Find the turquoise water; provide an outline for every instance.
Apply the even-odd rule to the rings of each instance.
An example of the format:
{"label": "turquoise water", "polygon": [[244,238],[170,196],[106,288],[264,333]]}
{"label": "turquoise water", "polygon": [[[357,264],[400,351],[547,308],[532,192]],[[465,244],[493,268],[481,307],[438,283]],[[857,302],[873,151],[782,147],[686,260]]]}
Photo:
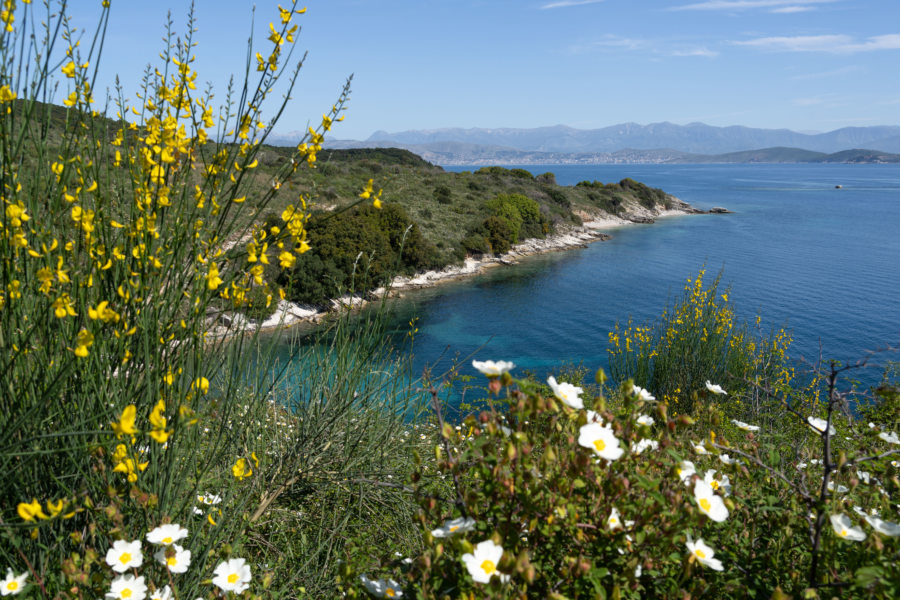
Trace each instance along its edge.
{"label": "turquoise water", "polygon": [[[405,295],[398,303],[393,327],[399,338],[406,333],[408,320],[417,315],[419,329],[414,346],[416,371],[431,365],[436,373],[450,366],[453,359],[477,352],[480,359],[504,359],[544,376],[565,362],[582,362],[592,368],[606,366],[607,335],[616,321],[653,319],[704,264],[711,279],[721,268],[739,317],[752,321],[760,313],[764,328],[786,326],[793,334],[792,358],[814,361],[822,348],[823,356],[853,362],[869,350],[900,342],[900,165],[603,165],[526,167],[535,174],[553,170],[560,184],[571,185],[581,180],[619,181],[627,176],[673,194],[699,208],[725,206],[734,214],[681,216],[612,230],[613,240],[591,244],[588,248],[531,257],[514,266],[494,268],[483,276]],[[462,373],[474,374],[468,359]],[[877,371],[864,377],[877,380]]]}
{"label": "turquoise water", "polygon": [[606,165],[528,167],[534,174],[553,170],[560,184],[571,185],[585,179],[609,182],[629,177],[663,189],[700,208],[723,206],[735,212],[727,215],[695,215],[662,219],[652,225],[638,225],[612,230],[613,240],[591,244],[588,248],[528,258],[519,266],[495,269],[485,277],[410,295],[400,305],[399,324],[418,314],[417,362],[423,366],[444,355],[443,365],[456,353],[465,356],[482,346],[479,357],[510,360],[543,374],[562,362],[583,360],[587,366],[606,365],[607,334],[617,320],[651,320],[705,263],[709,277],[724,268],[724,281],[732,286],[731,298],[740,315],[750,320],[760,313],[764,326],[786,326],[794,334],[792,357],[815,360],[821,343],[824,356],[850,361],[861,357],[865,351],[900,341],[900,165]]}

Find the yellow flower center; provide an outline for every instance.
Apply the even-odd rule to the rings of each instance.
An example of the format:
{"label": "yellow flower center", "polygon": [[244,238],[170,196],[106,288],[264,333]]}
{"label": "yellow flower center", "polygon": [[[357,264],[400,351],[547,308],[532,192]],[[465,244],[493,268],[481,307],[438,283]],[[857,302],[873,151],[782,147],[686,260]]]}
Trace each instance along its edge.
{"label": "yellow flower center", "polygon": [[459,530],[459,526],[455,525],[451,526],[450,525],[449,531],[451,532],[455,532],[458,528]]}
{"label": "yellow flower center", "polygon": [[593,443],[597,452],[600,452],[604,450],[606,445],[604,441],[605,440],[599,439],[593,441]]}
{"label": "yellow flower center", "polygon": [[701,550],[696,548],[694,552],[697,557],[702,559],[706,557],[705,553]]}
{"label": "yellow flower center", "polygon": [[842,537],[846,537],[847,536],[849,532],[845,529],[843,527],[839,535]]}
{"label": "yellow flower center", "polygon": [[233,584],[237,582],[239,578],[240,577],[236,574],[232,573],[227,578],[228,583]]}
{"label": "yellow flower center", "polygon": [[175,566],[177,563],[176,556],[171,556],[173,557],[167,557],[166,561],[168,566]]}
{"label": "yellow flower center", "polygon": [[394,589],[389,587],[385,592],[385,596],[393,598],[396,594]]}
{"label": "yellow flower center", "polygon": [[123,553],[120,557],[120,561],[124,564],[126,564],[131,561],[132,557],[130,553]]}
{"label": "yellow flower center", "polygon": [[173,539],[169,536],[162,539],[162,543],[167,545],[172,543]]}
{"label": "yellow flower center", "polygon": [[699,500],[699,504],[701,508],[704,512],[709,512],[711,508],[711,504],[709,500],[706,498],[702,498]]}
{"label": "yellow flower center", "polygon": [[481,565],[482,570],[488,575],[493,574],[496,570],[496,566],[494,562],[489,560],[485,560]]}
{"label": "yellow flower center", "polygon": [[121,598],[128,598],[132,596],[132,592],[130,589],[126,588],[127,589],[123,589],[120,593]]}
{"label": "yellow flower center", "polygon": [[712,480],[711,484],[710,482],[711,487],[715,490],[718,490],[719,488],[719,484],[718,480]]}
{"label": "yellow flower center", "polygon": [[14,591],[18,589],[18,582],[16,581],[12,581],[7,584],[7,589],[11,591]]}

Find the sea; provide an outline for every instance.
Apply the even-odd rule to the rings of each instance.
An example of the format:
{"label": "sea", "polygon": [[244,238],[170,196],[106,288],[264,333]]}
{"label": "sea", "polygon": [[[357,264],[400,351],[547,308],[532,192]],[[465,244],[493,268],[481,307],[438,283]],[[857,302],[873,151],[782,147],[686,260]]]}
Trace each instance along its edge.
{"label": "sea", "polygon": [[[628,177],[668,192],[698,208],[724,207],[732,213],[675,216],[658,219],[654,224],[631,225],[608,230],[613,238],[581,248],[529,257],[514,265],[490,269],[483,275],[405,294],[393,304],[389,330],[398,344],[407,339],[411,321],[417,329],[412,347],[414,372],[440,376],[457,363],[462,375],[475,375],[471,359],[513,361],[519,374],[528,370],[542,379],[569,364],[582,364],[592,370],[607,366],[608,332],[619,322],[649,323],[681,294],[686,281],[705,269],[707,281],[719,274],[739,319],[753,322],[760,315],[762,330],[785,327],[794,337],[788,354],[802,370],[824,357],[848,364],[869,356],[872,367],[854,375],[866,384],[877,383],[886,360],[900,361],[900,353],[877,351],[900,344],[900,165],[854,164],[720,164],[714,165],[522,165],[534,174],[553,172],[560,185],[573,185],[582,180],[616,182]],[[451,171],[473,170],[478,167],[445,167]]]}

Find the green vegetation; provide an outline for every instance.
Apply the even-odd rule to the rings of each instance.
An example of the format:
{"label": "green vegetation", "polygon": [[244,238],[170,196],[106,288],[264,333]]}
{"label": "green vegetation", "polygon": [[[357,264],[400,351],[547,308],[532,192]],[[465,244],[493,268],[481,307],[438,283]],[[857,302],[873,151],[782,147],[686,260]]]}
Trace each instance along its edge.
{"label": "green vegetation", "polygon": [[[559,379],[512,378],[512,365],[486,361],[476,365],[488,378],[451,423],[441,398],[458,382],[451,373],[417,380],[409,367],[416,322],[398,349],[381,313],[337,321],[310,344],[295,343],[289,357],[276,354],[277,338],[209,336],[207,314],[226,306],[264,313],[274,300],[276,279],[297,295],[316,282],[326,295],[345,287],[378,285],[388,274],[424,268],[454,254],[419,220],[426,208],[443,217],[467,206],[449,240],[479,239],[492,250],[599,207],[587,193],[647,202],[658,195],[631,182],[556,188],[550,178],[497,168],[451,176],[400,151],[322,153],[323,136],[341,115],[348,90],[290,157],[257,143],[275,123],[259,126],[262,108],[290,60],[298,5],[273,13],[270,41],[248,56],[247,97],[213,110],[210,92],[195,93],[193,19],[183,40],[169,32],[159,68],[148,71],[136,121],[108,121],[91,112],[90,68],[101,45],[75,46],[49,73],[18,54],[35,7],[6,2],[0,30],[0,458],[0,567],[2,595],[60,600],[174,598],[550,598],[895,598],[900,596],[898,384],[894,365],[856,415],[849,411],[860,393],[844,382],[856,366],[825,362],[807,377],[796,376],[788,360],[788,339],[735,324],[727,296],[697,277],[657,324],[616,329],[611,340],[615,382],[601,371],[587,384],[582,367],[568,367]],[[74,40],[63,6],[40,25],[48,42]],[[36,101],[59,82],[65,96],[64,128],[44,127],[62,113]],[[395,186],[383,205],[364,168]],[[218,117],[230,137],[210,138]],[[309,214],[311,200],[336,207]],[[97,32],[105,31],[109,8],[104,6]]]}

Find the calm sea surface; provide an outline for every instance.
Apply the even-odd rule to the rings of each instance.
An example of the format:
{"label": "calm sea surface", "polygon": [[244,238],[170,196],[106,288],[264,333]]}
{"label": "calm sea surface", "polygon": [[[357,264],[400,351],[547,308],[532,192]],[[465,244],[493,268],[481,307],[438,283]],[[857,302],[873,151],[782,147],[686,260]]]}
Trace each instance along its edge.
{"label": "calm sea surface", "polygon": [[[765,328],[784,326],[794,334],[791,357],[815,359],[821,345],[824,356],[850,361],[861,357],[866,350],[900,342],[900,165],[604,165],[525,167],[534,173],[555,172],[559,184],[572,185],[582,180],[618,181],[627,176],[664,190],[702,209],[723,205],[734,214],[682,216],[611,230],[612,241],[592,243],[588,248],[531,257],[512,267],[499,267],[480,277],[408,294],[397,302],[393,331],[402,337],[411,318],[419,317],[414,351],[417,371],[430,364],[438,371],[449,366],[454,356],[465,357],[478,350],[478,359],[507,359],[542,376],[566,362],[581,362],[593,368],[606,365],[607,334],[617,321],[645,322],[657,316],[671,299],[680,294],[685,281],[705,265],[710,280],[721,268],[739,317],[751,320],[761,314]],[[874,371],[864,379],[878,378]],[[463,372],[474,373],[469,365]]]}

